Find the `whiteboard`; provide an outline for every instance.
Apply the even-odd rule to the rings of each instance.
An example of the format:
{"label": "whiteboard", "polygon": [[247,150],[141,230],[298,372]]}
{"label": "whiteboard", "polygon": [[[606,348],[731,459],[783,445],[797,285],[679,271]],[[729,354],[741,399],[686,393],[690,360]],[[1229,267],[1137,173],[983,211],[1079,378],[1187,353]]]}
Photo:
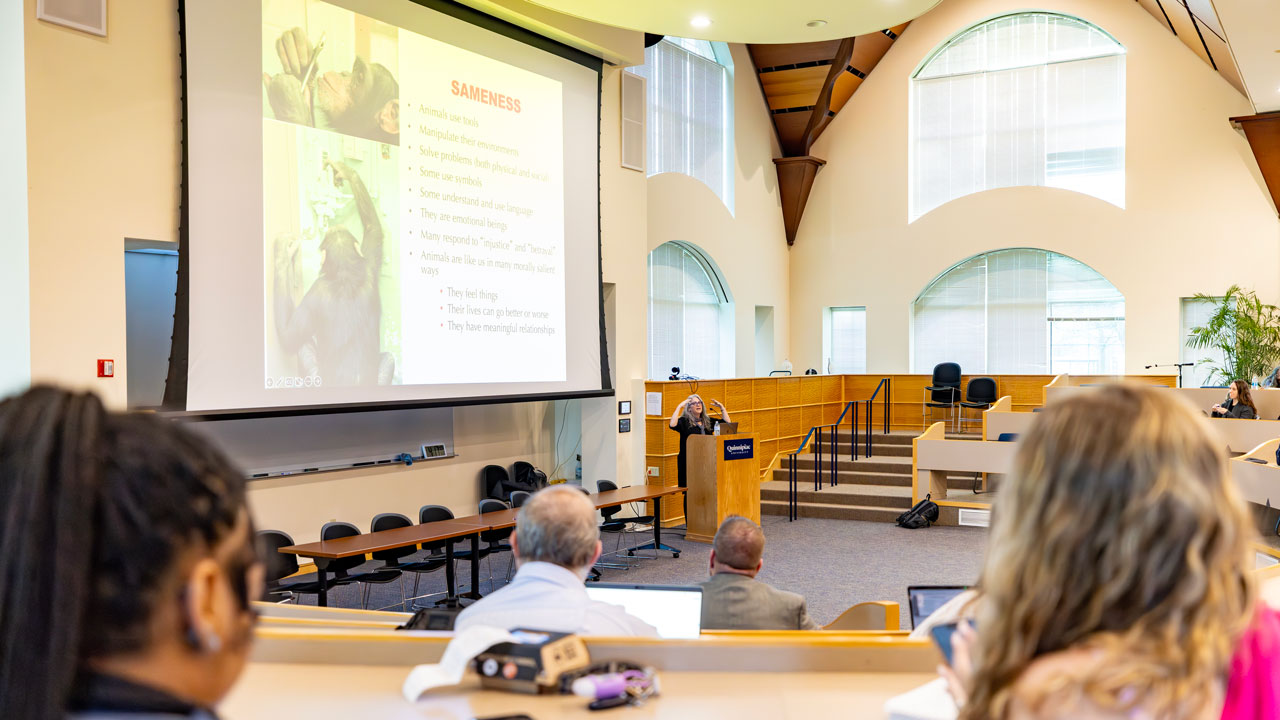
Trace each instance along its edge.
{"label": "whiteboard", "polygon": [[419,408],[353,413],[184,421],[189,429],[207,438],[226,453],[251,479],[392,463],[403,452],[420,461],[423,445],[444,444],[446,457],[454,456],[452,408]]}

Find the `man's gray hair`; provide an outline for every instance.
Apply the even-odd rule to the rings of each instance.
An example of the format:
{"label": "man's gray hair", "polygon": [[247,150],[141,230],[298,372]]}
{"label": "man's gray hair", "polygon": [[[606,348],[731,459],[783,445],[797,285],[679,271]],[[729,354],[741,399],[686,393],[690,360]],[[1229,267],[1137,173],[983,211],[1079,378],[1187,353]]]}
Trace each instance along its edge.
{"label": "man's gray hair", "polygon": [[713,546],[717,562],[739,570],[755,570],[762,557],[764,545],[764,534],[759,525],[747,518],[732,514],[724,520],[716,533]]}
{"label": "man's gray hair", "polygon": [[555,485],[541,490],[533,494],[520,509],[517,519],[516,532],[517,551],[521,562],[541,561],[553,563],[572,570],[583,570],[592,562],[599,536],[595,509],[585,493],[575,486]]}

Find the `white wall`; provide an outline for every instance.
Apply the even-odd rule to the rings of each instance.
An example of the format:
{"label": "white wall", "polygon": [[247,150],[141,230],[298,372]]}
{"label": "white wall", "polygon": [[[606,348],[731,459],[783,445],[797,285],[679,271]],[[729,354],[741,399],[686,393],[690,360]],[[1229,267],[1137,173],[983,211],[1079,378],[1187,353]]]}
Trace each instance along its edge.
{"label": "white wall", "polygon": [[5,352],[0,355],[0,398],[26,386],[30,379],[30,292],[29,288],[27,164],[25,102],[25,80],[23,3],[11,0],[0,4],[0,216],[6,219],[5,230],[0,236],[0,304],[5,310],[0,316],[0,337],[4,338]]}
{"label": "white wall", "polygon": [[908,371],[911,302],[930,280],[955,263],[981,252],[1007,247],[1039,247],[1072,256],[1106,276],[1126,297],[1126,373],[1138,373],[1146,363],[1173,362],[1179,357],[1179,298],[1201,291],[1217,295],[1233,282],[1255,288],[1265,301],[1280,300],[1280,227],[1245,139],[1228,124],[1229,116],[1251,114],[1248,101],[1135,3],[1110,0],[1044,0],[1035,8],[1077,15],[1113,34],[1127,49],[1127,198],[1125,210],[1084,195],[1048,188],[1003,188],[957,199],[907,224],[909,75],[935,47],[973,22],[1026,7],[1015,0],[973,0],[943,3],[910,25],[817,143],[812,153],[829,161],[817,177],[791,258],[793,359],[797,367],[819,366],[822,350],[822,309],[829,306],[866,305],[869,373]]}

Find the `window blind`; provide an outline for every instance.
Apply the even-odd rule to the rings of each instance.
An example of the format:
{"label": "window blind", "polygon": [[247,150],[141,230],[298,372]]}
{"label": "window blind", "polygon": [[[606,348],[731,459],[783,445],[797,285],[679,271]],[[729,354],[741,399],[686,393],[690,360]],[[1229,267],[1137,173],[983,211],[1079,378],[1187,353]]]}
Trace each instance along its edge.
{"label": "window blind", "polygon": [[727,127],[729,107],[727,69],[715,60],[710,44],[705,41],[668,38],[646,49],[646,63],[632,71],[648,79],[649,132],[647,173],[651,176],[659,173],[672,172],[687,174],[705,183],[729,206],[728,181]]}
{"label": "window blind", "polygon": [[1070,189],[1125,207],[1125,49],[1096,27],[1077,19],[1049,13],[1024,13],[997,18],[965,31],[934,54],[912,80],[910,221],[951,200],[988,189],[1025,185]]}

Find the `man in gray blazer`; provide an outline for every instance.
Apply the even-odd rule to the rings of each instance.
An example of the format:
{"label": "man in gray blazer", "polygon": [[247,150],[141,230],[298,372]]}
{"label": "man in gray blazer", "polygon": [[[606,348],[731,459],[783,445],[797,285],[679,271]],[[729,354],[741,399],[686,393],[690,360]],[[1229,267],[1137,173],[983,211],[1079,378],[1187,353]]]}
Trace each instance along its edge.
{"label": "man in gray blazer", "polygon": [[815,630],[819,629],[808,615],[805,600],[801,595],[776,589],[755,579],[763,566],[764,535],[762,529],[750,519],[734,515],[726,518],[717,531],[710,559],[711,578],[703,582],[702,628],[708,629],[755,630]]}

